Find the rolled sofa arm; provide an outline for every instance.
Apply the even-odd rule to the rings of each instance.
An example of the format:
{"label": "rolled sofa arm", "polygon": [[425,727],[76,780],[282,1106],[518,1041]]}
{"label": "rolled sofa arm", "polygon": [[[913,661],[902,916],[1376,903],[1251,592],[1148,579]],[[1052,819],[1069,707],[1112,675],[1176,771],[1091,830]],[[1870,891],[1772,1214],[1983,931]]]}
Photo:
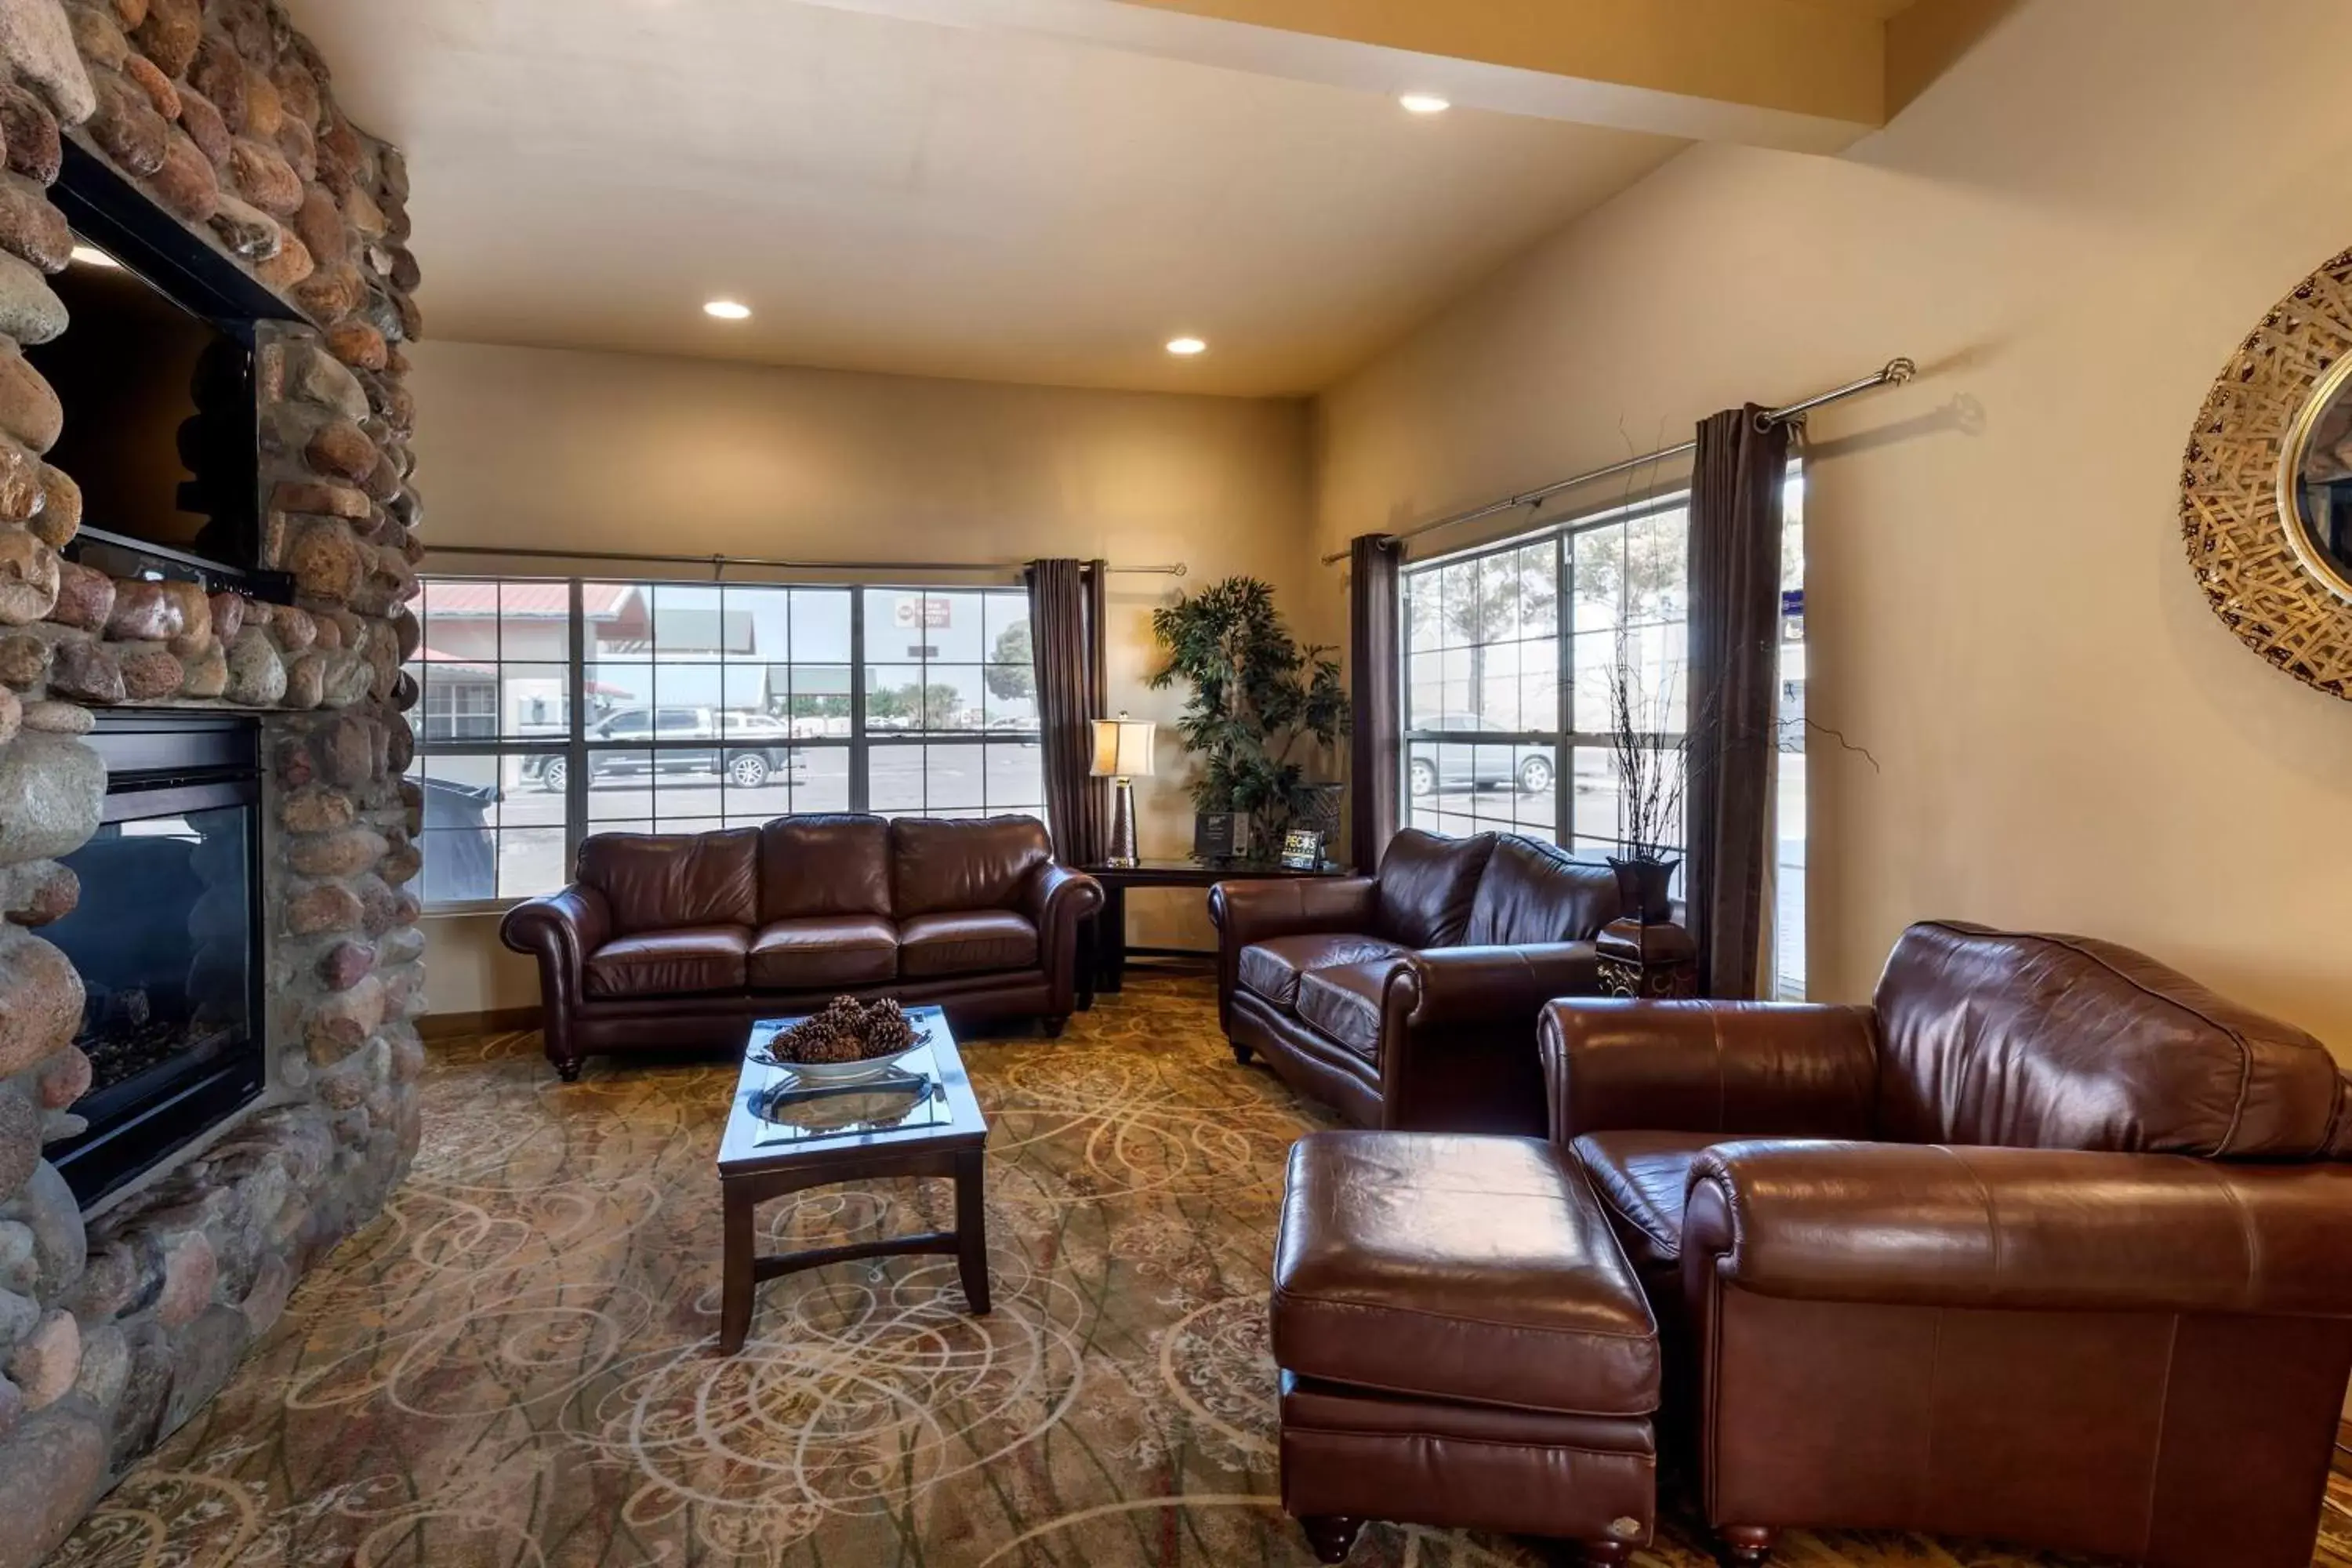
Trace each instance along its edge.
{"label": "rolled sofa arm", "polygon": [[1079,921],[1102,909],[1104,892],[1097,879],[1056,862],[1046,862],[1033,871],[1024,891],[1025,910],[1039,935],[1041,963],[1055,998],[1055,1010],[1065,1015],[1075,1005],[1076,935]]}
{"label": "rolled sofa arm", "polygon": [[587,958],[611,938],[613,924],[609,905],[601,891],[576,883],[551,895],[528,900],[509,909],[500,923],[500,939],[509,949],[538,957],[542,996],[541,1026],[545,1053],[568,1079],[577,1075],[582,1056],[573,1040],[572,1012],[584,995],[584,968]]}
{"label": "rolled sofa arm", "polygon": [[2352,1214],[2352,1167],[2338,1163],[2241,1165],[2184,1156],[1984,1147],[1749,1142],[1723,1144],[1702,1152],[1688,1176],[1683,1242],[1684,1289],[1697,1302],[1714,1279],[1766,1296],[1827,1301],[2013,1310],[2352,1316],[2352,1251],[2343,1242]]}
{"label": "rolled sofa arm", "polygon": [[1597,963],[1590,942],[1429,949],[1398,958],[1384,978],[1379,1058],[1383,1127],[1395,1129],[1480,1131],[1540,1138],[1546,1128],[1545,1090],[1536,1041],[1537,1020],[1549,1001],[1564,993],[1591,989],[1597,982]]}
{"label": "rolled sofa arm", "polygon": [[1540,1026],[1540,1047],[1555,1141],[1612,1130],[1859,1139],[1873,1133],[1877,1078],[1875,1028],[1870,1009],[1830,1005],[1571,999],[1545,1007]]}
{"label": "rolled sofa arm", "polygon": [[1417,1026],[1515,1025],[1532,1031],[1542,1008],[1554,998],[1589,994],[1598,988],[1598,964],[1594,945],[1589,942],[1512,946],[1479,946],[1426,950],[1410,953],[1388,984],[1400,991],[1410,1022]]}
{"label": "rolled sofa arm", "polygon": [[602,893],[592,888],[574,884],[550,895],[527,900],[509,909],[500,924],[501,942],[512,951],[538,955],[541,963],[543,980],[554,973],[546,966],[555,965],[576,988],[586,957],[610,939],[612,921],[607,902]]}

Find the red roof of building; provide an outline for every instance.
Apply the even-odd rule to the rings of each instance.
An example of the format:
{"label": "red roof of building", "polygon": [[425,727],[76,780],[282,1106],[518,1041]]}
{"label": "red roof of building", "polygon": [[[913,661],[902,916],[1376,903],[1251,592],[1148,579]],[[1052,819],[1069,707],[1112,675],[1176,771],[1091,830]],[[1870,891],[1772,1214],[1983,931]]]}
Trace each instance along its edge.
{"label": "red roof of building", "polygon": [[[563,618],[569,612],[569,584],[562,582],[498,582],[436,580],[425,584],[425,599],[426,616],[530,618]],[[591,618],[612,618],[637,588],[634,584],[583,584],[583,605]]]}
{"label": "red roof of building", "polygon": [[425,664],[450,667],[452,673],[461,670],[490,679],[494,672],[490,665],[479,659],[446,654],[428,647],[420,647],[414,661]]}

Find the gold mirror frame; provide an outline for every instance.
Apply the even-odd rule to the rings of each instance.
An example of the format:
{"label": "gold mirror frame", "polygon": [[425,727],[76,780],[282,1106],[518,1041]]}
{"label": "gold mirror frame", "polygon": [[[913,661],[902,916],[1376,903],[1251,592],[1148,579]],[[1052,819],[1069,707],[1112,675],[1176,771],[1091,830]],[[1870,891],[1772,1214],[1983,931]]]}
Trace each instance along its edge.
{"label": "gold mirror frame", "polygon": [[2320,690],[2352,701],[2352,592],[2304,537],[2294,498],[2293,461],[2327,399],[2352,376],[2352,251],[2345,251],[2311,275],[2266,315],[2218,377],[2192,429],[2184,458],[2180,516],[2190,564],[2217,616],[2267,662]]}
{"label": "gold mirror frame", "polygon": [[2338,597],[2352,603],[2352,577],[2319,547],[2304,515],[2298,487],[2310,440],[2321,419],[2352,379],[2352,353],[2345,353],[2318,380],[2293,423],[2284,444],[2278,472],[2277,509],[2291,544],[2305,569]]}

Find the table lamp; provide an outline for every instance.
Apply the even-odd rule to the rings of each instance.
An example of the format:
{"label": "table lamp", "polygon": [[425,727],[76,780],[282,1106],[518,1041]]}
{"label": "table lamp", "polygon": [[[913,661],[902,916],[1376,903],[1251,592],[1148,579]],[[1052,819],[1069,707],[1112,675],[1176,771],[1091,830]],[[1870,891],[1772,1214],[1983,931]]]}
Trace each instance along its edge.
{"label": "table lamp", "polygon": [[1155,724],[1150,721],[1131,721],[1123,710],[1116,721],[1093,721],[1094,744],[1091,775],[1113,780],[1113,815],[1107,863],[1113,867],[1134,867],[1138,862],[1138,843],[1132,777],[1152,775]]}

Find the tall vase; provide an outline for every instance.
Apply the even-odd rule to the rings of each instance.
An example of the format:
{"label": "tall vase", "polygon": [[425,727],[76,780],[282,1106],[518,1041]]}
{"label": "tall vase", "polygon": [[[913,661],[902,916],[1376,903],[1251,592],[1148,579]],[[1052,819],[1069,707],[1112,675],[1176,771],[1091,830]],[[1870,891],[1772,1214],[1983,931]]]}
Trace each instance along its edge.
{"label": "tall vase", "polygon": [[1622,916],[1645,926],[1669,921],[1672,910],[1671,882],[1680,860],[1610,858],[1608,862],[1616,879]]}
{"label": "tall vase", "polygon": [[1651,858],[1612,858],[1609,861],[1617,880],[1622,913],[1601,931],[1595,943],[1602,994],[1628,998],[1682,998],[1696,994],[1696,947],[1690,933],[1672,920],[1671,881],[1679,861]]}

